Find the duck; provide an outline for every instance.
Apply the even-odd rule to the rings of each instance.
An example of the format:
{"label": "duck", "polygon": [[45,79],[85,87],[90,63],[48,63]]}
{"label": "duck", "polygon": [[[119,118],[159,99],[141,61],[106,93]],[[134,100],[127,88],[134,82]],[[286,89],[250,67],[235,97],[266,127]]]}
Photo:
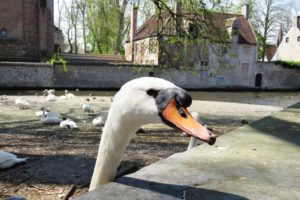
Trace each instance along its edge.
{"label": "duck", "polygon": [[191,105],[192,99],[189,93],[183,89],[166,80],[154,77],[142,77],[130,81],[124,84],[116,94],[110,107],[105,125],[102,133],[95,165],[89,189],[91,191],[114,180],[118,167],[121,161],[127,146],[139,128],[143,125],[157,123],[162,123],[174,128],[185,132],[188,134],[204,141],[211,145],[215,143],[216,139],[216,135],[214,134],[192,117],[187,108]]}
{"label": "duck", "polygon": [[96,125],[97,126],[104,126],[105,123],[102,116],[100,116],[95,118],[94,118],[92,122],[92,124]]}
{"label": "duck", "polygon": [[60,122],[60,128],[77,129],[78,128],[77,124],[72,120],[68,118],[63,118],[63,121]]}
{"label": "duck", "polygon": [[0,153],[0,169],[6,169],[14,166],[21,163],[26,162],[28,158],[19,158],[14,154],[4,151],[1,150]]}
{"label": "duck", "polygon": [[21,109],[26,109],[30,108],[30,103],[28,102],[24,99],[22,98],[24,97],[20,97],[20,98],[15,99],[15,102],[17,106]]}
{"label": "duck", "polygon": [[62,116],[58,113],[56,112],[50,111],[46,113],[46,111],[47,110],[43,109],[43,113],[41,118],[41,122],[44,124],[57,124],[61,122],[62,120],[63,122],[63,120]]}
{"label": "duck", "polygon": [[88,113],[89,114],[94,112],[91,105],[87,103],[83,103],[82,105],[81,103],[81,109],[82,109],[84,113]]}

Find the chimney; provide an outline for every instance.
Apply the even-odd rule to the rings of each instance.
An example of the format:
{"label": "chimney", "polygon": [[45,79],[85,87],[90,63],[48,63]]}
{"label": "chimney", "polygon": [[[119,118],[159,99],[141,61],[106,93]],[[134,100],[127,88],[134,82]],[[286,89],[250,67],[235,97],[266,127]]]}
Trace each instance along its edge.
{"label": "chimney", "polygon": [[134,6],[133,7],[131,13],[131,20],[130,33],[130,37],[131,53],[131,61],[134,62],[134,38],[137,32],[137,16],[138,8]]}
{"label": "chimney", "polygon": [[277,46],[277,48],[280,44],[283,38],[283,26],[284,25],[280,24],[280,28],[278,32]]}
{"label": "chimney", "polygon": [[242,6],[241,10],[241,14],[244,15],[247,20],[248,20],[249,16],[249,4],[246,4]]}
{"label": "chimney", "polygon": [[292,17],[292,27],[298,27],[296,28],[300,29],[300,16],[294,16],[296,17]]}

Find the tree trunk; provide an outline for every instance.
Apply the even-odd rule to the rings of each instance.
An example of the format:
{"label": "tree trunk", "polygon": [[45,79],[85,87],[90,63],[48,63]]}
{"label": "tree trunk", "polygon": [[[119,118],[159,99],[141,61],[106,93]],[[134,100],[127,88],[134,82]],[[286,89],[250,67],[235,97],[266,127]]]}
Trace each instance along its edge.
{"label": "tree trunk", "polygon": [[127,6],[128,2],[128,0],[123,0],[122,7],[119,6],[119,2],[117,1],[116,3],[118,4],[116,5],[118,8],[118,28],[116,41],[114,53],[116,55],[120,53],[121,46],[123,37],[124,25],[124,16],[125,10]]}

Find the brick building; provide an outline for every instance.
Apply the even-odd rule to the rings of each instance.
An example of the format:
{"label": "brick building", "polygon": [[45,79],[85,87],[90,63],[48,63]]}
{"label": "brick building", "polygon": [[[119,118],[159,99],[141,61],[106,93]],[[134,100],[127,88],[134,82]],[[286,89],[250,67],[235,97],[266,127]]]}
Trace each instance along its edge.
{"label": "brick building", "polygon": [[53,4],[53,0],[0,0],[0,61],[43,61],[52,56],[54,49],[54,39]]}
{"label": "brick building", "polygon": [[[172,38],[173,35],[177,34],[174,19],[169,13],[162,13],[160,17],[156,15],[151,16],[141,27],[137,29],[137,9],[132,9],[131,20],[131,30],[129,39],[125,42],[125,55],[127,60],[137,64],[154,64],[154,65],[167,63],[170,66],[181,66],[185,64],[204,70],[213,69],[213,71],[224,71],[225,67],[238,67],[246,76],[250,72],[250,68],[256,64],[257,58],[257,43],[255,34],[251,24],[248,19],[249,13],[249,5],[244,5],[240,14],[216,13],[212,12],[203,16],[195,15],[188,13],[182,13],[181,15],[186,17],[182,20],[182,30],[186,32],[193,39],[189,40],[188,37],[182,48],[176,47],[176,43]],[[165,36],[162,41],[164,52],[159,50],[158,37],[158,30]],[[194,28],[194,24],[199,22],[198,27],[205,27],[204,30]],[[208,72],[212,77],[215,72]],[[198,33],[202,31],[202,37]],[[168,38],[171,38],[168,43]]]}

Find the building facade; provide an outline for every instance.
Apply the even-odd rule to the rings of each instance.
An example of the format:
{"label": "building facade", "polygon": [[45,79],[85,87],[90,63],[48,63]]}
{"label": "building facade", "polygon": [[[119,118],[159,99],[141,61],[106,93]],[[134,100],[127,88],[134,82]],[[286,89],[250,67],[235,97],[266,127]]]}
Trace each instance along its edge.
{"label": "building facade", "polygon": [[[162,55],[158,45],[157,31],[159,26],[157,16],[152,16],[138,29],[136,29],[137,15],[137,10],[133,9],[131,29],[130,37],[125,44],[125,55],[127,60],[137,64],[152,64],[156,65],[161,64],[168,60],[180,57],[184,58],[184,63],[194,67],[194,69],[198,69],[203,76],[214,77],[224,80],[225,82],[231,79],[233,73],[237,73],[242,76],[236,76],[242,80],[254,73],[257,60],[257,42],[255,34],[251,24],[248,18],[248,7],[244,6],[242,10],[242,14],[214,13],[212,15],[211,20],[217,29],[225,32],[226,34],[225,42],[212,41],[205,38],[200,38],[194,39],[195,43],[189,43],[181,48],[173,49],[173,44],[165,45],[164,48],[168,49],[169,55]],[[173,23],[169,23],[171,17],[165,14],[161,16],[164,26],[168,27],[168,24],[175,24]],[[192,23],[187,20],[183,21],[185,31],[193,31]],[[213,33],[215,30],[209,30],[209,32],[204,34],[216,35],[219,33]],[[173,35],[169,33],[166,33],[166,35]],[[176,61],[172,61],[176,66]]]}
{"label": "building facade", "polygon": [[0,61],[43,61],[52,56],[54,49],[54,39],[53,4],[53,0],[0,0]]}
{"label": "building facade", "polygon": [[285,36],[283,36],[280,42],[276,52],[272,59],[272,61],[280,60],[285,61],[300,61],[300,16],[298,16],[292,18],[292,26]]}

